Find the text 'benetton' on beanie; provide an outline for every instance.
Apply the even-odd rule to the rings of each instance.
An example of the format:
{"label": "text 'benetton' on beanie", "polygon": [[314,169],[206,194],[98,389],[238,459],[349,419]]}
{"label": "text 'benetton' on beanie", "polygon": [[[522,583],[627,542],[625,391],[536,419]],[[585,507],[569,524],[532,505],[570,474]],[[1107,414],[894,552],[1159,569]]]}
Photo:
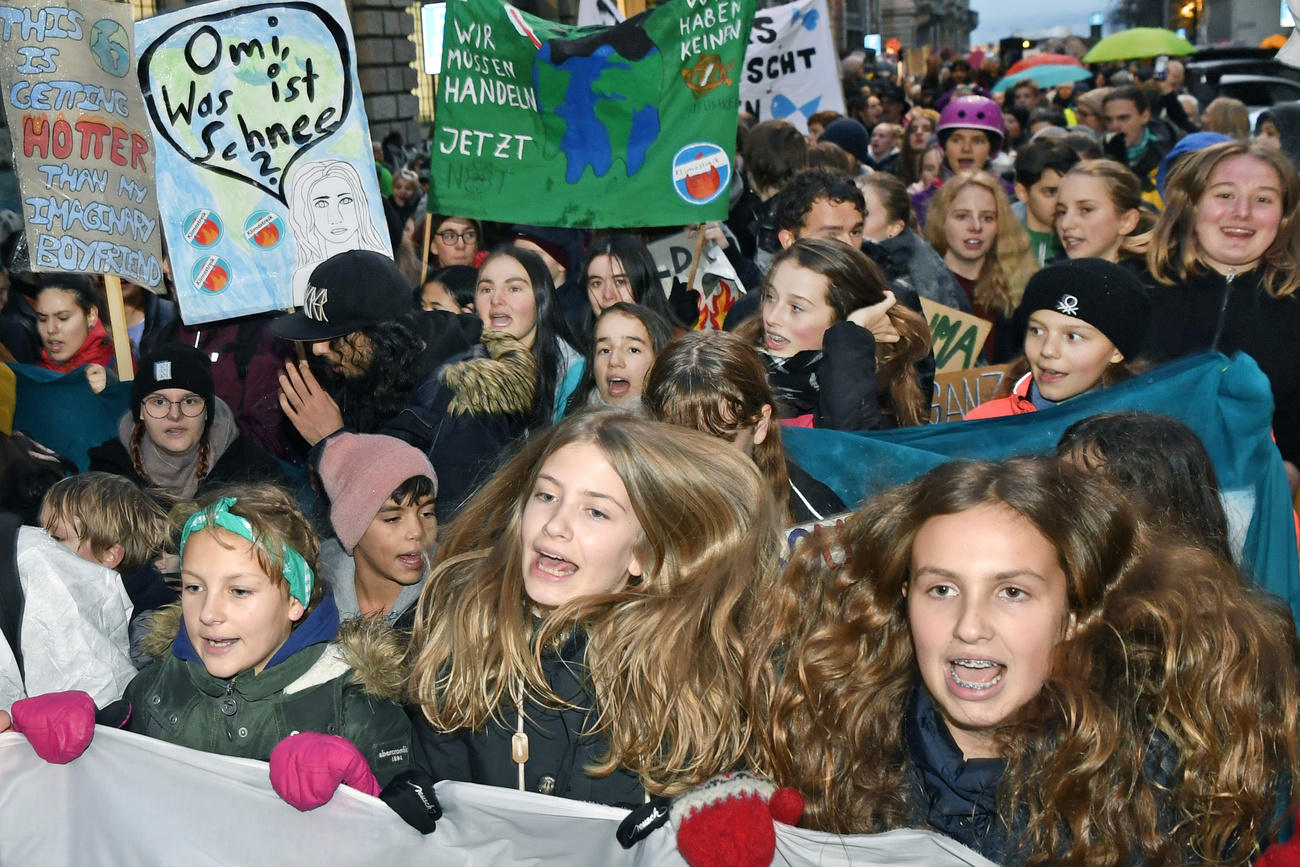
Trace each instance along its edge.
{"label": "text 'benetton' on beanie", "polygon": [[395,490],[412,477],[423,476],[432,479],[436,496],[437,480],[433,468],[424,452],[401,440],[389,436],[343,432],[331,437],[324,445],[318,470],[330,502],[330,519],[339,541],[349,556],[379,511]]}
{"label": "text 'benetton' on beanie", "polygon": [[1078,258],[1044,268],[1030,278],[1014,320],[1016,332],[1021,338],[1025,335],[1029,316],[1037,310],[1050,310],[1079,319],[1102,332],[1128,360],[1134,358],[1140,351],[1150,318],[1150,302],[1145,289],[1134,274],[1122,266],[1100,258]]}

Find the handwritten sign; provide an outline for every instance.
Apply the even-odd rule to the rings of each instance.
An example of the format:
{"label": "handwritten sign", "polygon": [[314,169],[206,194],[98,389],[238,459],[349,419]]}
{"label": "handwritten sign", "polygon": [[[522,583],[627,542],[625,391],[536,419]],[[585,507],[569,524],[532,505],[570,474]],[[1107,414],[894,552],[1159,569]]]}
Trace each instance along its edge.
{"label": "handwritten sign", "polygon": [[967,412],[993,398],[1010,366],[1003,364],[936,374],[931,410],[931,422],[935,424],[962,420]]}
{"label": "handwritten sign", "polygon": [[[692,287],[700,296],[700,314],[695,329],[721,330],[727,314],[734,303],[746,291],[722,249],[711,241],[707,241],[702,250]],[[697,241],[696,237],[683,230],[649,244],[648,248],[658,268],[658,275],[666,297],[671,297],[674,287],[687,282]]]}
{"label": "handwritten sign", "polygon": [[726,218],[734,164],[737,81],[753,10],[753,0],[673,0],[612,27],[571,27],[536,18],[497,0],[462,0],[449,5],[432,161],[430,208],[434,212],[546,225],[613,227],[677,225]]}
{"label": "handwritten sign", "polygon": [[760,120],[785,119],[806,134],[808,117],[819,111],[831,110],[844,113],[845,109],[830,20],[825,0],[798,0],[794,3],[762,9],[756,12],[745,57],[740,89],[741,109]]}
{"label": "handwritten sign", "polygon": [[977,363],[980,352],[992,328],[991,323],[986,320],[922,297],[920,302],[930,328],[937,373],[944,373],[972,368]]}
{"label": "handwritten sign", "polygon": [[162,257],[158,208],[153,185],[154,151],[140,92],[131,75],[132,21],[130,6],[98,0],[72,0],[56,4],[0,5],[0,69],[3,73],[4,110],[12,137],[31,268],[37,271],[111,273],[152,289],[162,284]]}
{"label": "handwritten sign", "polygon": [[343,0],[294,0],[278,3],[253,3],[225,0],[146,19],[137,24],[137,73],[149,113],[158,154],[158,182],[168,190],[161,211],[183,318],[190,324],[301,305],[307,292],[307,279],[315,265],[338,252],[360,248],[391,254],[356,73],[353,44]]}

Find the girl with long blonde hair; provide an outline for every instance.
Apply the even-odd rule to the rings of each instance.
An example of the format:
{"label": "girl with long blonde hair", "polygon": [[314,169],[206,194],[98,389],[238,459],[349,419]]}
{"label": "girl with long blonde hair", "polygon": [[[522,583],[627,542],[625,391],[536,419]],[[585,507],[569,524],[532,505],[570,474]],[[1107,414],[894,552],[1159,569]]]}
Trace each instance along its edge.
{"label": "girl with long blonde hair", "polygon": [[1007,361],[1017,354],[1016,340],[1009,325],[1029,278],[1039,267],[1025,229],[1012,213],[1009,200],[995,177],[984,170],[956,174],[945,183],[933,201],[925,226],[927,240],[943,258],[970,299],[974,313],[995,323],[985,345],[985,353],[993,364]]}
{"label": "girl with long blonde hair", "polygon": [[770,630],[752,644],[751,706],[772,714],[762,740],[762,766],[779,785],[795,787],[807,799],[802,825],[836,833],[873,833],[900,827],[928,827],[955,838],[1001,864],[1246,863],[1274,833],[1296,796],[1298,655],[1294,625],[1284,607],[1250,588],[1231,565],[1199,549],[1154,550],[1124,498],[1097,477],[1055,459],[1015,458],[1002,462],[953,462],[873,498],[836,530],[820,531],[800,545],[771,602]]}
{"label": "girl with long blonde hair", "polygon": [[471,781],[623,806],[639,805],[647,795],[674,795],[722,771],[749,764],[753,726],[743,710],[744,674],[740,664],[777,566],[782,540],[770,490],[751,460],[713,437],[615,411],[577,415],[534,436],[466,506],[441,540],[436,562],[420,601],[412,644],[411,702],[417,706],[417,757],[436,778]]}

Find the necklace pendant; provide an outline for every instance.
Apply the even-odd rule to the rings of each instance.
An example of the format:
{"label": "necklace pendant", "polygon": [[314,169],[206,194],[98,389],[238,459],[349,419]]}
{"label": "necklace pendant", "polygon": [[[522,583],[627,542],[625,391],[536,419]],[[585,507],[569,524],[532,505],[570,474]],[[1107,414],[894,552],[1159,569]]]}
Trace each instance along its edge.
{"label": "necklace pendant", "polygon": [[523,764],[527,762],[529,757],[529,742],[527,734],[522,732],[516,732],[511,739],[511,757],[514,762],[518,764]]}

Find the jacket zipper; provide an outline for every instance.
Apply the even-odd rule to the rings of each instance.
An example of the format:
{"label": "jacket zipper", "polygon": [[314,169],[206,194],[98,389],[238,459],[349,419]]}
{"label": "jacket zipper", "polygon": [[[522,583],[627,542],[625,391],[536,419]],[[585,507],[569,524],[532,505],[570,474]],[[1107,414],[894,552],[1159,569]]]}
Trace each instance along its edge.
{"label": "jacket zipper", "polygon": [[1212,343],[1210,348],[1214,351],[1219,351],[1219,344],[1226,317],[1226,310],[1230,297],[1233,282],[1237,273],[1234,269],[1230,269],[1226,276],[1225,284]]}

